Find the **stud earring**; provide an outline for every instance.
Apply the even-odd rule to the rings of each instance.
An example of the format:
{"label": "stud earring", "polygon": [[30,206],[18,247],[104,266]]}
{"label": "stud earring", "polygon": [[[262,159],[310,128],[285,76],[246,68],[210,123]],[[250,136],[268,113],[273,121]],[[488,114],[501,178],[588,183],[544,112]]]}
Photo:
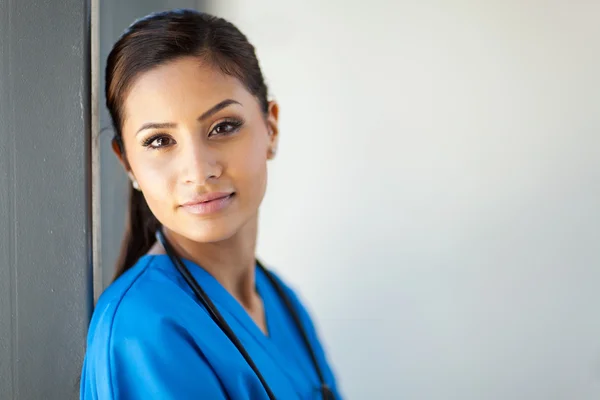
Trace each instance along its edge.
{"label": "stud earring", "polygon": [[134,189],[140,191],[140,188],[138,183],[131,172],[128,172],[128,175],[131,181],[132,185]]}

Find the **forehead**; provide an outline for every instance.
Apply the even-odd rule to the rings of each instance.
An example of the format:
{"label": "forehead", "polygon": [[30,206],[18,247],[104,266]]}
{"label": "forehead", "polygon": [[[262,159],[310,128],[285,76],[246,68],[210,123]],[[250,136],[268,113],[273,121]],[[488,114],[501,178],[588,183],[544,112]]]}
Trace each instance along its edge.
{"label": "forehead", "polygon": [[236,100],[245,105],[255,99],[237,78],[223,73],[217,68],[210,65],[195,57],[185,57],[156,67],[141,74],[135,80],[125,99],[124,107],[125,115],[125,127],[151,121],[170,121],[192,115],[198,116],[203,112],[221,101],[228,98]]}

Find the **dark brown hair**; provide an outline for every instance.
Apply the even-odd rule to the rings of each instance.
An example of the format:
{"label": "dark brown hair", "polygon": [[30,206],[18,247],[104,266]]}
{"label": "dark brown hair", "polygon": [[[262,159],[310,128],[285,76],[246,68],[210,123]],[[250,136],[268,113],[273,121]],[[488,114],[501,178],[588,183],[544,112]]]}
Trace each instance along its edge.
{"label": "dark brown hair", "polygon": [[[122,137],[122,128],[125,98],[136,77],[155,67],[185,56],[195,56],[201,58],[226,74],[237,78],[258,100],[262,110],[266,115],[268,111],[267,89],[254,49],[245,36],[231,23],[221,18],[193,10],[181,9],[151,14],[134,22],[114,45],[107,59],[106,74],[106,104],[110,114],[115,133],[113,140],[126,163],[126,155]],[[115,279],[133,266],[138,259],[148,251],[154,242],[154,236],[160,224],[152,213],[142,193],[130,187],[129,206],[126,228],[115,273]]]}

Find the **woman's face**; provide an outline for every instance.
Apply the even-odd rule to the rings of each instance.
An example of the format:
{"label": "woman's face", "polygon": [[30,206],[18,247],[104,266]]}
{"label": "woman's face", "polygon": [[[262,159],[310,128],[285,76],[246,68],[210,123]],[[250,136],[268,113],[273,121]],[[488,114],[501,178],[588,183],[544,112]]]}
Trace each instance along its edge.
{"label": "woman's face", "polygon": [[265,194],[267,174],[266,161],[274,155],[277,138],[277,105],[271,102],[267,117],[262,111],[258,101],[236,78],[224,74],[195,57],[185,57],[155,68],[137,77],[125,100],[122,133],[127,163],[154,215],[166,228],[188,239],[199,242],[214,242],[230,238],[244,225],[257,216],[258,208]]}

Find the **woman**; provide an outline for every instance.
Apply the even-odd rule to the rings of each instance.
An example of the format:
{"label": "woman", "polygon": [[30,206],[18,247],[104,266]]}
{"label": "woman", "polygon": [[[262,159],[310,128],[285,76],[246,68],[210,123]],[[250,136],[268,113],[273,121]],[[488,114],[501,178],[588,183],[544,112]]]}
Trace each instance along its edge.
{"label": "woman", "polygon": [[303,399],[340,398],[336,383],[311,319],[293,291],[271,272],[263,268],[255,259],[258,211],[266,189],[266,161],[275,157],[278,137],[278,104],[267,100],[267,89],[252,45],[236,27],[222,19],[187,9],[154,14],[135,22],[117,42],[109,55],[106,70],[106,99],[115,130],[113,148],[131,180],[129,220],[117,269],[117,279],[101,296],[91,322],[81,384],[81,399]]}

